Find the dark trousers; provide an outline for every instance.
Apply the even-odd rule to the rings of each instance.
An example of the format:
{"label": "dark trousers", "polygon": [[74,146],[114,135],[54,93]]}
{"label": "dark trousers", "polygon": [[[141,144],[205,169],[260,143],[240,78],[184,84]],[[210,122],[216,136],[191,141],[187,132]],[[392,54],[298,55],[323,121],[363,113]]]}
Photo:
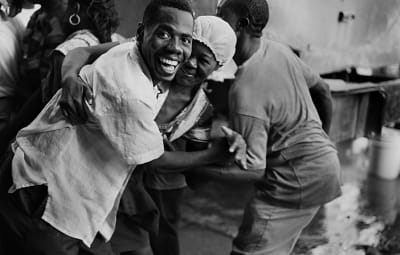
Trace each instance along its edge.
{"label": "dark trousers", "polygon": [[149,254],[150,250],[150,246],[149,235],[158,231],[158,225],[159,215],[157,207],[153,200],[144,186],[143,181],[143,169],[137,166],[122,196],[118,210],[116,228],[113,236],[111,239],[111,244],[114,251],[122,255],[142,255]]}
{"label": "dark trousers", "polygon": [[5,245],[6,254],[53,255],[114,255],[109,243],[105,243],[103,238],[97,236],[91,248],[87,247],[79,240],[68,236],[60,232],[41,219],[45,207],[47,194],[47,190],[45,186],[34,186],[36,187],[25,188],[14,193],[2,196],[0,212],[1,223],[0,223],[2,235],[5,239]]}
{"label": "dark trousers", "polygon": [[0,168],[0,232],[2,255],[62,255],[114,255],[110,244],[105,242],[100,236],[96,238],[91,248],[87,247],[79,240],[68,236],[62,233],[41,219],[47,200],[47,186],[37,186],[21,189],[9,195],[7,191],[11,184],[11,164],[12,154],[5,157]]}
{"label": "dark trousers", "polygon": [[160,214],[159,226],[158,233],[150,235],[150,240],[151,246],[154,255],[179,255],[178,223],[180,219],[181,215],[180,210],[180,205],[182,201],[184,192],[184,188],[169,190],[157,190],[148,188],[148,191],[159,210]]}

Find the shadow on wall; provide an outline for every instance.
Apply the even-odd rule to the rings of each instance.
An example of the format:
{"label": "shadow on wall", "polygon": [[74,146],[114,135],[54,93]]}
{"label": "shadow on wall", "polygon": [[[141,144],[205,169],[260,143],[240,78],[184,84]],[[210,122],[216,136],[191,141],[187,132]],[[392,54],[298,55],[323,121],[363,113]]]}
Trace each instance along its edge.
{"label": "shadow on wall", "polygon": [[[151,0],[116,0],[116,4],[120,19],[120,26],[117,32],[122,35],[126,37],[133,37],[136,33],[137,27],[142,18],[143,13],[145,8],[150,1]],[[192,0],[196,15],[214,15],[216,10],[217,0]]]}

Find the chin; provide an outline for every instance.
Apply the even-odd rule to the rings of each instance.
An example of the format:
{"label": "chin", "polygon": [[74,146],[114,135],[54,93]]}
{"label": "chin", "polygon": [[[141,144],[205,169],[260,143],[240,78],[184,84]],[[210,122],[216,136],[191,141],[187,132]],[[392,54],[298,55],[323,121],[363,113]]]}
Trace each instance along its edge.
{"label": "chin", "polygon": [[166,76],[168,75],[159,76],[159,80],[162,81],[167,81],[169,82],[173,80],[175,76],[175,74],[171,75]]}

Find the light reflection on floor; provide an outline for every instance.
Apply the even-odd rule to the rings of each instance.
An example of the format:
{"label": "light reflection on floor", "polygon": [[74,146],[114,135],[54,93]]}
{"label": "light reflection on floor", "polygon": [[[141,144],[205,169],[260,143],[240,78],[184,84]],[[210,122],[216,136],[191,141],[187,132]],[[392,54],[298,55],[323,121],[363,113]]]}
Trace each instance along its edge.
{"label": "light reflection on floor", "polygon": [[[311,223],[304,231],[295,249],[294,254],[315,255],[357,255],[400,254],[400,179],[389,181],[369,176],[369,160],[368,153],[363,150],[359,150],[352,144],[340,144],[338,148],[342,166],[343,180],[343,195],[325,206]],[[185,222],[198,224],[227,237],[232,238],[237,231],[237,227],[240,222],[242,209],[247,198],[251,192],[251,187],[227,186],[210,184],[194,192],[189,192],[185,203],[183,217]]]}
{"label": "light reflection on floor", "polygon": [[[343,195],[325,206],[323,216],[315,220],[323,222],[323,236],[326,237],[326,242],[312,249],[307,252],[298,250],[301,253],[316,255],[337,254],[355,255],[362,254],[400,254],[400,228],[395,226],[399,224],[400,218],[399,210],[400,204],[400,180],[385,180],[369,175],[369,157],[367,152],[363,152],[355,154],[347,147],[338,146],[342,165],[344,183],[343,188]],[[308,231],[312,232],[313,224],[304,233],[305,237]]]}

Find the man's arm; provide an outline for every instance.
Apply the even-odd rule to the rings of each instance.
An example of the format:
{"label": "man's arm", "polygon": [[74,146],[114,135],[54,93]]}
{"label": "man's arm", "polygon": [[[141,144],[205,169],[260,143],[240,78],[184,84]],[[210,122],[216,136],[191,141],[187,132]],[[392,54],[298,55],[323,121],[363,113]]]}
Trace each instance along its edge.
{"label": "man's arm", "polygon": [[84,98],[91,98],[91,92],[79,78],[79,73],[82,67],[95,61],[98,57],[106,52],[110,49],[119,44],[118,42],[110,42],[112,43],[107,43],[89,47],[82,47],[74,49],[67,54],[63,62],[62,67],[61,80],[63,89],[60,101],[60,106],[65,114],[72,122],[79,123],[86,122],[88,117],[84,107],[83,108]]}
{"label": "man's arm", "polygon": [[319,115],[320,119],[322,123],[322,127],[326,133],[329,133],[329,130],[331,123],[333,111],[333,103],[331,94],[329,86],[313,69],[306,64],[299,58],[297,58],[298,63],[302,69],[303,73],[305,79],[311,95],[311,97]]}
{"label": "man's arm", "polygon": [[237,164],[231,164],[233,165],[226,166],[210,165],[202,167],[198,167],[193,169],[189,172],[204,178],[211,180],[224,182],[227,181],[232,182],[249,183],[253,183],[262,179],[265,173],[265,169],[257,169],[247,170],[241,169]]}
{"label": "man's arm", "polygon": [[192,171],[193,168],[200,166],[207,165],[219,162],[228,162],[234,160],[244,164],[240,166],[245,168],[246,154],[242,151],[246,151],[246,143],[240,134],[224,126],[225,138],[218,139],[213,142],[211,148],[198,151],[192,151],[188,152],[180,151],[165,151],[161,157],[151,162],[152,167],[157,168],[160,173],[171,173]]}
{"label": "man's arm", "polygon": [[[263,178],[265,173],[266,165],[269,123],[268,117],[260,118],[246,114],[235,113],[235,108],[230,117],[231,128],[241,134],[247,146],[245,153],[247,169],[242,169],[238,164],[233,164],[222,166],[214,165],[196,169],[199,174],[208,176],[214,180],[241,182],[254,182]],[[233,96],[232,99],[236,99]]]}
{"label": "man's arm", "polygon": [[187,152],[183,151],[173,151],[175,152],[165,151],[161,157],[149,163],[152,167],[156,168],[158,172],[163,173],[180,173],[190,171],[191,169],[200,165],[212,164],[228,158],[227,153],[223,152],[228,150],[227,146],[224,148],[220,148],[218,149],[212,148],[204,150],[198,151]]}
{"label": "man's arm", "polygon": [[200,166],[195,168],[190,171],[191,174],[200,176],[202,179],[206,178],[212,180],[239,182],[254,182],[263,178],[264,176],[266,165],[267,146],[268,134],[268,121],[246,115],[236,114],[232,114],[231,119],[232,128],[237,131],[242,135],[247,147],[245,156],[247,169],[243,169],[239,165],[235,164],[226,165],[222,166],[218,165],[209,165],[202,167]]}
{"label": "man's arm", "polygon": [[309,88],[312,99],[314,104],[316,108],[322,123],[322,127],[328,135],[332,119],[333,109],[333,102],[329,86],[321,77],[313,86]]}

